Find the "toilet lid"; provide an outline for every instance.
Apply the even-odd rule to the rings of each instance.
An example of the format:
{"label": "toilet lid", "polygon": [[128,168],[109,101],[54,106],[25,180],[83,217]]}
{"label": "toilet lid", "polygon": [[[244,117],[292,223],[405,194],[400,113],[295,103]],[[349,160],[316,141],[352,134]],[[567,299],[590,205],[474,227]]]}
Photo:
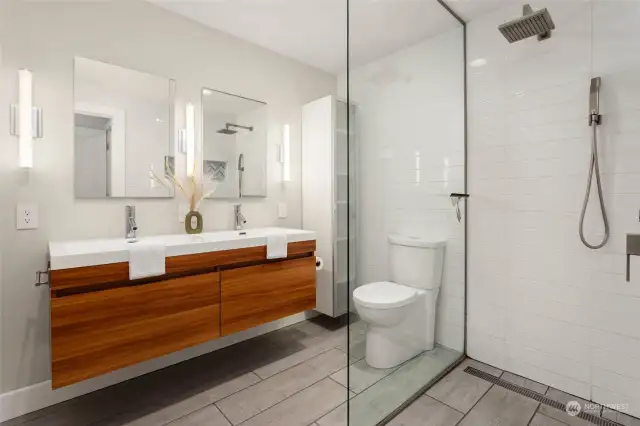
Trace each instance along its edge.
{"label": "toilet lid", "polygon": [[411,303],[414,299],[417,293],[415,289],[392,282],[376,282],[364,285],[354,290],[353,295],[355,301],[365,307],[376,309],[389,309],[403,306]]}

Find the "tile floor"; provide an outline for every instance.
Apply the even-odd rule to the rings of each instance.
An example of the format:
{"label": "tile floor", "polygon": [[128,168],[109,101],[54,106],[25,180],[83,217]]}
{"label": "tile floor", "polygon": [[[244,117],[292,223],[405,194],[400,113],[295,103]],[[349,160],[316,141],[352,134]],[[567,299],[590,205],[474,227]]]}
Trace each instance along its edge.
{"label": "tile floor", "polygon": [[[425,384],[458,358],[460,354],[443,348],[437,348],[394,369],[374,370],[364,362],[366,324],[357,321],[349,327],[350,345],[347,349],[347,321],[317,317],[312,319],[146,375],[4,423],[0,426],[205,426],[265,426],[269,425],[296,426],[346,426],[346,399],[350,397],[351,424],[355,426],[372,426],[392,412]],[[350,369],[349,391],[347,387],[347,368]]]}
{"label": "tile floor", "polygon": [[[349,426],[372,426],[389,414],[459,357],[459,353],[438,347],[413,359],[394,369],[376,370],[368,367],[364,359],[366,325],[360,321],[350,325],[350,345],[347,349],[347,321],[318,317],[235,345],[4,423],[0,426],[269,426],[347,426],[346,398],[350,397]],[[564,403],[579,399],[549,387],[475,361],[467,359],[387,424],[393,426],[591,426],[588,422],[549,407],[464,372],[464,368],[471,366]],[[606,411],[599,414],[626,426],[640,426],[640,420],[616,412]],[[350,375],[347,390],[347,367]]]}
{"label": "tile floor", "polygon": [[[428,391],[388,423],[389,426],[538,426],[593,426],[593,424],[560,411],[471,375],[463,371],[468,365],[505,380],[547,396],[562,403],[574,400],[584,403],[585,401],[550,387],[478,362],[467,358],[464,362],[442,379]],[[640,420],[621,413],[605,410],[595,414],[627,426],[640,426]]]}

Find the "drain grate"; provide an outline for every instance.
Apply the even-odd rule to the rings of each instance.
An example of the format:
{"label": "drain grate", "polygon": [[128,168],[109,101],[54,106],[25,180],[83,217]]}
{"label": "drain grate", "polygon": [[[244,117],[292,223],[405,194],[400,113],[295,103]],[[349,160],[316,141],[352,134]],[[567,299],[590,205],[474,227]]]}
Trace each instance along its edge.
{"label": "drain grate", "polygon": [[[466,367],[464,371],[467,373],[504,388],[524,396],[535,400],[541,403],[561,411],[566,412],[566,405],[554,400],[553,400],[546,396],[504,380],[485,372],[471,367]],[[584,420],[599,426],[622,426],[618,423],[586,412],[580,412],[576,417]]]}

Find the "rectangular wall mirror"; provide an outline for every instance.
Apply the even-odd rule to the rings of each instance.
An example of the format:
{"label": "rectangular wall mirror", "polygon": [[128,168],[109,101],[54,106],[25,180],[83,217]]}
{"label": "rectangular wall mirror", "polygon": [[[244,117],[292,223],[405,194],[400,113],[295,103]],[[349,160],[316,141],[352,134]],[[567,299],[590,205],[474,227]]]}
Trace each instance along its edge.
{"label": "rectangular wall mirror", "polygon": [[175,81],[165,78],[86,58],[76,57],[74,63],[75,191],[76,198],[160,198],[173,197],[174,191],[161,186],[151,178],[151,170],[161,177],[166,167],[172,170],[174,162],[174,103]]}
{"label": "rectangular wall mirror", "polygon": [[202,92],[203,118],[203,169],[204,177],[218,183],[217,189],[210,198],[266,197],[267,104],[262,102],[206,88]]}

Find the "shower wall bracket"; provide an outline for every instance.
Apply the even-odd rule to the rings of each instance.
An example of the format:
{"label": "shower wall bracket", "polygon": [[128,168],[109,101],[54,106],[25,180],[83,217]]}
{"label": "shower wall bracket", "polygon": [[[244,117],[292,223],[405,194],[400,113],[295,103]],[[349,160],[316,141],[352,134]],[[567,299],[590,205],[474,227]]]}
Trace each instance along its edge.
{"label": "shower wall bracket", "polygon": [[630,280],[630,261],[632,255],[636,256],[640,256],[640,234],[627,234],[626,243],[626,281],[629,282]]}

